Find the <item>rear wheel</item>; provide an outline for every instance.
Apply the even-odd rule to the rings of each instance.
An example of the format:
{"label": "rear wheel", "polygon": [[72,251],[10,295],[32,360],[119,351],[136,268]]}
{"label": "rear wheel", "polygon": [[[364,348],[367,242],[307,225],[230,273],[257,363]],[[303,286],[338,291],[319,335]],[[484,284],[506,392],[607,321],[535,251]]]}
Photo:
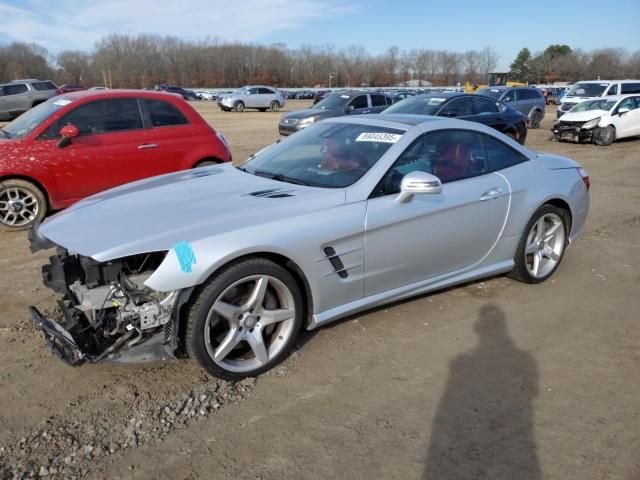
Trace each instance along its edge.
{"label": "rear wheel", "polygon": [[552,205],[544,205],[536,211],[530,220],[520,241],[514,260],[515,266],[509,276],[515,279],[527,283],[541,283],[551,276],[559,265],[563,257],[567,242],[568,232],[568,213]]}
{"label": "rear wheel", "polygon": [[604,146],[610,146],[615,140],[615,128],[612,126],[602,127],[597,129],[594,133],[594,141],[597,145]]}
{"label": "rear wheel", "polygon": [[272,101],[269,108],[273,112],[278,112],[280,109],[280,105],[278,101]]}
{"label": "rear wheel", "polygon": [[532,113],[530,121],[530,128],[533,129],[537,129],[540,127],[542,119],[542,114],[537,111]]}
{"label": "rear wheel", "polygon": [[21,230],[29,228],[34,222],[42,220],[47,212],[47,206],[46,197],[40,189],[30,182],[18,179],[11,179],[0,182],[0,226],[5,230]]}
{"label": "rear wheel", "polygon": [[188,354],[210,373],[218,378],[234,380],[257,375],[272,368],[286,357],[293,346],[303,321],[303,300],[298,284],[288,271],[273,262],[260,258],[253,258],[229,266],[204,285],[196,294],[188,308],[186,336],[185,340]]}
{"label": "rear wheel", "polygon": [[245,108],[245,106],[243,102],[241,101],[237,101],[234,105],[234,111],[237,112],[243,112]]}

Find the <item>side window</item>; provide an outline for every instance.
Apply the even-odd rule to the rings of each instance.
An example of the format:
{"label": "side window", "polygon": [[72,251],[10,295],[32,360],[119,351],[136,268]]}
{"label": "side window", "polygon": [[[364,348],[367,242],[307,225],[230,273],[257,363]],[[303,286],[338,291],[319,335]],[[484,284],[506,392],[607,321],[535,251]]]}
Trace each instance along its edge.
{"label": "side window", "polygon": [[618,86],[617,84],[613,84],[609,89],[607,95],[617,95],[618,90]]}
{"label": "side window", "polygon": [[78,107],[54,123],[41,135],[40,139],[46,139],[57,138],[62,127],[68,124],[72,124],[77,127],[82,136],[138,129],[144,128],[136,99],[111,99],[92,102]]}
{"label": "side window", "polygon": [[621,94],[623,94],[640,93],[640,83],[626,83],[621,85]]}
{"label": "side window", "polygon": [[175,125],[183,125],[189,123],[185,116],[174,106],[164,101],[145,99],[144,102],[149,113],[150,120],[153,127],[159,127]]}
{"label": "side window", "polygon": [[634,98],[626,98],[620,102],[616,110],[618,111],[622,108],[627,108],[632,111],[635,107],[635,103],[633,99]]}
{"label": "side window", "polygon": [[516,101],[516,94],[515,96],[516,91],[514,90],[507,90],[501,99],[504,102],[511,102]]}
{"label": "side window", "polygon": [[372,197],[398,193],[402,178],[407,174],[413,171],[423,171],[437,176],[443,183],[447,183],[480,175],[488,172],[483,145],[480,135],[474,132],[462,130],[446,130],[424,134],[404,151],[381,180],[372,193]]}
{"label": "side window", "polygon": [[502,142],[488,135],[482,134],[482,137],[486,153],[488,170],[493,171],[504,169],[528,160],[526,156],[518,152]]}
{"label": "side window", "polygon": [[633,97],[635,101],[635,108],[636,108],[640,109],[640,96],[636,96],[638,97]]}
{"label": "side window", "polygon": [[356,97],[349,103],[349,107],[350,106],[354,107],[354,109],[361,109],[366,108],[368,107],[367,96],[365,95],[360,95]]}
{"label": "side window", "polygon": [[256,87],[249,89],[249,94],[254,95],[254,94],[258,94],[260,93],[260,89]]}
{"label": "side window", "polygon": [[4,88],[4,95],[15,95],[27,92],[28,88],[26,84],[18,84],[14,85],[5,85]]}
{"label": "side window", "polygon": [[467,97],[461,97],[453,100],[445,105],[438,115],[440,116],[453,117],[463,117],[472,115],[471,98]]}
{"label": "side window", "polygon": [[496,113],[499,111],[495,101],[490,100],[485,98],[478,97],[478,98],[471,98],[472,110],[472,114],[476,115],[483,114],[491,114]]}
{"label": "side window", "polygon": [[372,94],[371,97],[372,107],[386,106],[387,104],[386,97],[382,95]]}
{"label": "side window", "polygon": [[49,81],[45,81],[47,82],[36,82],[31,84],[34,89],[39,91],[54,90],[56,89],[55,85],[51,82]]}
{"label": "side window", "polygon": [[260,94],[274,94],[276,93],[272,90],[267,88],[260,88],[258,89]]}

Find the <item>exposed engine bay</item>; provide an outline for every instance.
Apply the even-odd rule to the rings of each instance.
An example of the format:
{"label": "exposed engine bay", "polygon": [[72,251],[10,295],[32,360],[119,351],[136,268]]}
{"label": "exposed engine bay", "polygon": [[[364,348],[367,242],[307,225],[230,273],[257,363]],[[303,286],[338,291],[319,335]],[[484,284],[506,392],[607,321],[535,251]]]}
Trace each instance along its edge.
{"label": "exposed engine bay", "polygon": [[63,318],[57,322],[44,317],[35,307],[31,307],[32,317],[42,329],[51,348],[66,362],[73,365],[86,361],[95,362],[108,358],[116,360],[126,351],[145,344],[153,337],[163,338],[162,329],[171,319],[177,302],[178,292],[156,292],[143,284],[166,256],[166,252],[155,252],[131,256],[102,263],[81,255],[71,254],[66,250],[58,247],[57,254],[49,258],[50,263],[42,267],[43,280],[46,285],[63,296],[58,302]]}

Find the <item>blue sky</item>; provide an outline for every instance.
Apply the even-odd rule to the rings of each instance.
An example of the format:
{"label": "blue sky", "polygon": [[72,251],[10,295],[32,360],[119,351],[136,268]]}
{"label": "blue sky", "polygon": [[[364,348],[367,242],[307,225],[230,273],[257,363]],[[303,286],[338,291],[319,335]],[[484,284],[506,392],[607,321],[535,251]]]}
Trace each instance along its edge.
{"label": "blue sky", "polygon": [[215,0],[109,0],[88,2],[84,0],[0,0],[0,44],[16,40],[40,43],[53,53],[66,49],[91,50],[96,40],[112,32],[126,34],[149,33],[170,34],[187,39],[217,38],[221,40],[266,43],[284,43],[292,49],[304,44],[332,44],[339,48],[355,44],[364,46],[369,53],[378,54],[395,45],[401,49],[424,48],[463,51],[491,46],[500,54],[499,68],[507,68],[521,47],[527,47],[534,52],[542,50],[550,44],[561,43],[587,50],[608,47],[621,47],[631,50],[640,49],[640,0],[617,0],[611,3],[581,0],[519,2],[467,0],[448,1],[408,0],[397,2],[376,0],[240,0],[236,2]]}

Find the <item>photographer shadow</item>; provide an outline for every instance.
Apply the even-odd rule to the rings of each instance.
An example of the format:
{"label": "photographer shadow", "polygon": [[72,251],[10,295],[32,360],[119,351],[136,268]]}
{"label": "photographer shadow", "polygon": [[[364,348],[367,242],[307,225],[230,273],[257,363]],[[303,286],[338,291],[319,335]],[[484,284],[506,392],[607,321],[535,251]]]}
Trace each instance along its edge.
{"label": "photographer shadow", "polygon": [[482,307],[475,325],[475,330],[478,336],[478,346],[473,350],[451,360],[449,378],[433,422],[432,432],[423,475],[424,480],[488,479],[523,480],[537,480],[541,478],[534,432],[533,401],[538,389],[538,377],[537,362],[531,354],[518,349],[507,333],[505,315],[498,306],[491,304]]}

